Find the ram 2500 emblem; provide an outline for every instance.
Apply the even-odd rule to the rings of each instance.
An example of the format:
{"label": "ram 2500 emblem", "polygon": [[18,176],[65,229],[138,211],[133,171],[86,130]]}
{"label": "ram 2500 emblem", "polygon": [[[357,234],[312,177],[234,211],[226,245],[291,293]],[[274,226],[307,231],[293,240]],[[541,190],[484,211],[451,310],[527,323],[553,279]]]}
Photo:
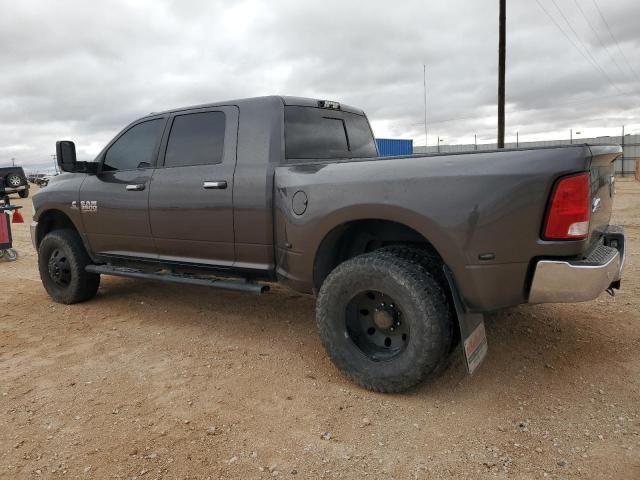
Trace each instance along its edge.
{"label": "ram 2500 emblem", "polygon": [[[80,201],[80,206],[79,208],[81,212],[97,212],[98,208],[98,206],[97,201]],[[78,209],[78,202],[76,201],[72,201],[71,204],[71,208],[74,209]]]}

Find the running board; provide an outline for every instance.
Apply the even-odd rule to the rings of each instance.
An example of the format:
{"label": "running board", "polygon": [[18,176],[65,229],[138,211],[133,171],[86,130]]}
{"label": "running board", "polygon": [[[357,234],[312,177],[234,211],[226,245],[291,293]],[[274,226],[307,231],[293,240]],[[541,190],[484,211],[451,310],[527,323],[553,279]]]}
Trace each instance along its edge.
{"label": "running board", "polygon": [[167,271],[155,272],[147,272],[131,268],[121,267],[116,267],[108,265],[88,265],[85,269],[88,273],[102,274],[125,277],[168,282],[182,284],[197,285],[260,294],[268,292],[270,287],[268,285],[260,284],[247,280],[223,280],[215,278],[183,274],[172,273]]}

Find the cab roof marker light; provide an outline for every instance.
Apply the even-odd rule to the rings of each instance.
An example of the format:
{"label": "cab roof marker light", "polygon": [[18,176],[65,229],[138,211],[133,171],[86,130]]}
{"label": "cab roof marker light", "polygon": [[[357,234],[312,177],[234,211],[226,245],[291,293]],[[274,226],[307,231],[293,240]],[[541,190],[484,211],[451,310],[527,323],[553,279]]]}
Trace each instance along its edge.
{"label": "cab roof marker light", "polygon": [[321,108],[333,109],[338,110],[340,109],[340,103],[338,102],[325,100],[322,100],[318,101],[318,106]]}

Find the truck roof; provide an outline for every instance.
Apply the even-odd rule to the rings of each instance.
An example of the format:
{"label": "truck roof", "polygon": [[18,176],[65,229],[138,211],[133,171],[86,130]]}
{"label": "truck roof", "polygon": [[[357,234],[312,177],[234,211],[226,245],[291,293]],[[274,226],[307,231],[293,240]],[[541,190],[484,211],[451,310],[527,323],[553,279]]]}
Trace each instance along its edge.
{"label": "truck roof", "polygon": [[[272,95],[270,96],[252,97],[248,98],[231,100],[220,101],[211,103],[188,106],[151,113],[146,116],[153,116],[172,113],[199,108],[206,108],[218,106],[232,105],[236,105],[241,108],[243,105],[252,106],[271,103],[275,100],[280,100],[284,106],[295,106],[318,107],[322,99],[317,99],[304,97],[288,96]],[[364,115],[364,111],[354,107],[340,103],[340,110],[361,115]]]}

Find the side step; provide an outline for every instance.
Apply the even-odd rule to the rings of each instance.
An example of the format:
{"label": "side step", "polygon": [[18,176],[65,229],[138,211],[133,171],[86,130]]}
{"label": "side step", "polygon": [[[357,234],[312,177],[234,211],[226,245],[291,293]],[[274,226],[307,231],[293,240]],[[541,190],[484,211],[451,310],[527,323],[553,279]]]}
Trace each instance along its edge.
{"label": "side step", "polygon": [[267,285],[255,283],[248,280],[225,280],[209,277],[173,273],[166,271],[152,272],[148,272],[131,268],[110,266],[111,265],[89,265],[84,269],[90,273],[102,274],[125,277],[159,281],[183,284],[197,285],[260,294],[268,292],[270,287]]}

